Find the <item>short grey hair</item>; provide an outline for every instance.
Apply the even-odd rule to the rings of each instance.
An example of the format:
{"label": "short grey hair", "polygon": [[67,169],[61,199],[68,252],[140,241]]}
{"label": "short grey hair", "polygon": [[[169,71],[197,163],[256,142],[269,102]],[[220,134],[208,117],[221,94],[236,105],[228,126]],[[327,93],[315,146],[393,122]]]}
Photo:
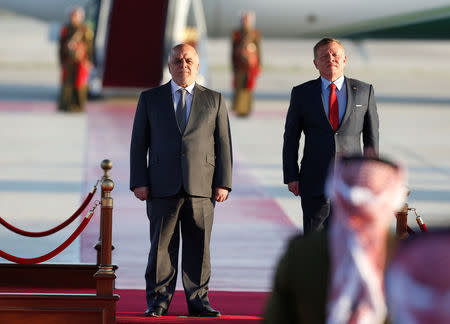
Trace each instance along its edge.
{"label": "short grey hair", "polygon": [[331,43],[335,43],[339,45],[345,50],[344,47],[340,41],[334,38],[326,37],[327,38],[323,38],[313,47],[314,58],[316,58],[319,48],[323,46]]}

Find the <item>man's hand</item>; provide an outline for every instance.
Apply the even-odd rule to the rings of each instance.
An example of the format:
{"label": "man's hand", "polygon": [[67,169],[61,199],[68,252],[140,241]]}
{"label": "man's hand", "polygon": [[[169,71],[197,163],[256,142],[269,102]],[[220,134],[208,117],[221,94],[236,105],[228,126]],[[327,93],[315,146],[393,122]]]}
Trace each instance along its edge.
{"label": "man's hand", "polygon": [[299,196],[299,181],[292,181],[288,183],[288,190],[294,194],[295,196]]}
{"label": "man's hand", "polygon": [[136,197],[142,201],[148,200],[147,199],[149,192],[149,187],[145,186],[140,186],[142,187],[135,187],[133,191]]}
{"label": "man's hand", "polygon": [[229,190],[225,188],[217,187],[215,188],[214,189],[214,199],[218,202],[222,202],[226,200],[228,198]]}

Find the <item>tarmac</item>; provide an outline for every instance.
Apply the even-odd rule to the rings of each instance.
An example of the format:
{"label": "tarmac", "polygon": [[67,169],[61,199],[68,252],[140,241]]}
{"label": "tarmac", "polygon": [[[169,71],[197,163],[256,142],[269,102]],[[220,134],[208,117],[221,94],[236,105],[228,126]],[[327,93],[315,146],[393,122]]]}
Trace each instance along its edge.
{"label": "tarmac", "polygon": [[[0,216],[20,228],[34,231],[45,230],[62,222],[76,210],[102,172],[99,166],[102,158],[110,158],[113,163],[112,176],[117,185],[112,194],[115,200],[113,239],[116,248],[112,260],[120,266],[117,284],[121,288],[143,288],[143,273],[148,249],[145,210],[127,189],[128,146],[132,119],[137,100],[136,94],[124,98],[112,97],[89,103],[86,113],[66,114],[55,111],[59,75],[56,44],[48,41],[48,24],[0,11],[0,159]],[[217,208],[212,240],[213,276],[210,289],[260,291],[269,290],[274,267],[289,237],[301,230],[301,211],[299,199],[291,195],[282,181],[281,151],[285,117],[292,87],[318,75],[312,63],[312,48],[316,40],[280,39],[262,39],[263,71],[258,81],[252,115],[247,118],[238,118],[230,114],[235,160],[234,189],[229,200]],[[450,56],[450,43],[430,41],[364,41],[360,43],[344,41],[348,58],[346,75],[374,84],[380,120],[380,153],[401,162],[408,168],[410,195],[407,202],[419,212],[429,229],[449,227],[450,193],[450,144],[448,132],[450,121],[450,96],[446,85],[450,83],[450,68],[446,59]],[[0,227],[0,249],[20,257],[35,257],[52,250],[74,231],[76,223],[47,239],[23,238]],[[211,39],[207,45],[210,70],[209,87],[223,92],[229,102],[231,96],[230,39]],[[95,232],[90,232],[49,262],[66,263],[88,262],[92,256],[85,257],[85,252],[95,241],[86,243],[86,237],[95,238]],[[417,231],[414,217],[411,213],[408,220],[411,227]]]}

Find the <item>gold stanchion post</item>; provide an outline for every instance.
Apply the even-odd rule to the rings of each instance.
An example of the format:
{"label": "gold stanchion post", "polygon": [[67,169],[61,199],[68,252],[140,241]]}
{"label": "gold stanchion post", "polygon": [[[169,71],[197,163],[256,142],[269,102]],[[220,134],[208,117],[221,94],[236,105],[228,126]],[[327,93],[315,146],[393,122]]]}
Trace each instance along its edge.
{"label": "gold stanchion post", "polygon": [[396,236],[398,239],[402,239],[406,238],[408,234],[407,231],[407,227],[408,205],[406,202],[403,207],[403,208],[396,212]]}
{"label": "gold stanchion post", "polygon": [[[112,168],[112,163],[110,160],[106,159],[101,162],[101,168],[103,169],[104,173],[101,180],[103,181],[111,178],[109,174],[109,172]],[[95,244],[94,248],[96,249],[97,253],[97,264],[100,265],[101,261],[101,252],[102,230],[102,226],[100,226],[100,230],[98,242]],[[104,196],[104,194],[103,187],[102,186],[101,195],[102,200]],[[111,248],[114,249],[114,247]]]}
{"label": "gold stanchion post", "polygon": [[[403,207],[398,211],[397,211],[395,215],[396,217],[396,237],[399,239],[403,239],[407,237],[408,236],[408,232],[407,228],[408,228],[407,220],[409,207],[407,203],[405,203]],[[407,187],[408,190],[406,196],[408,197],[410,193],[410,191]]]}
{"label": "gold stanchion post", "polygon": [[114,291],[114,285],[116,276],[112,264],[112,223],[113,203],[113,199],[111,196],[111,192],[114,187],[114,183],[107,173],[112,167],[112,163],[108,160],[104,160],[101,165],[106,174],[103,176],[101,186],[102,190],[101,209],[100,232],[100,241],[96,244],[100,246],[99,269],[94,276],[96,280],[97,292],[97,296],[112,296]]}

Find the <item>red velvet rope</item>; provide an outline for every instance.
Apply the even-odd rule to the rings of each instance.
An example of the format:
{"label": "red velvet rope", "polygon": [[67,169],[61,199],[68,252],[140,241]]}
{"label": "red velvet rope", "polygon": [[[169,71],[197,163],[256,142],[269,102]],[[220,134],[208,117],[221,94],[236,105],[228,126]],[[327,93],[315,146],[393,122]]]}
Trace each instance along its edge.
{"label": "red velvet rope", "polygon": [[0,257],[1,257],[9,261],[21,264],[35,264],[39,263],[44,262],[52,258],[61,252],[74,241],[81,232],[82,232],[89,222],[93,214],[92,210],[83,220],[73,234],[64,242],[58,247],[52,251],[42,256],[33,258],[23,258],[17,257],[0,250]]}
{"label": "red velvet rope", "polygon": [[421,231],[424,232],[428,232],[428,230],[425,224],[422,224],[420,227]]}
{"label": "red velvet rope", "polygon": [[[428,232],[428,230],[425,224],[423,223],[419,223],[421,222],[417,221],[420,229],[422,233],[423,232]],[[408,234],[412,235],[416,234],[414,230],[412,230],[408,225],[407,230]]]}
{"label": "red velvet rope", "polygon": [[74,214],[65,221],[59,225],[51,229],[45,231],[39,232],[31,232],[20,229],[10,224],[2,218],[0,216],[0,224],[1,224],[10,230],[18,234],[23,236],[34,237],[42,237],[50,235],[56,233],[70,224],[77,218],[90,202],[96,191],[97,187],[94,187],[93,191],[88,194],[88,195],[82,204],[77,210]]}
{"label": "red velvet rope", "polygon": [[428,232],[428,230],[425,224],[422,222],[417,221],[420,229],[422,233],[423,232]]}

